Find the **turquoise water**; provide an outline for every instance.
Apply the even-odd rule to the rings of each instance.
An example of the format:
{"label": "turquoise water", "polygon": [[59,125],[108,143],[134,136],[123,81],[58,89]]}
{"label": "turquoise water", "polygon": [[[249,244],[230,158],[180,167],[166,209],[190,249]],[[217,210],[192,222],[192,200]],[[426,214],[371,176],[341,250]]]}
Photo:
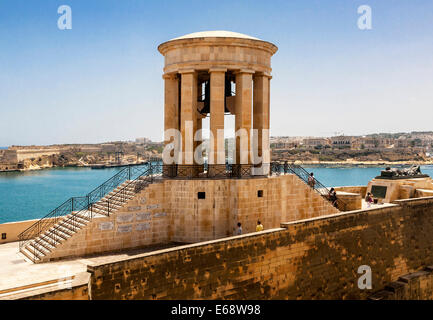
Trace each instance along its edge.
{"label": "turquoise water", "polygon": [[[84,196],[112,176],[121,169],[119,168],[92,170],[88,168],[62,168],[36,171],[0,173],[0,223],[41,218],[68,199],[73,196]],[[383,167],[359,168],[361,167],[343,168],[306,167],[307,171],[314,172],[316,178],[327,186],[348,186],[365,185],[374,177],[380,174]],[[422,172],[433,176],[433,166],[422,166]]]}
{"label": "turquoise water", "polygon": [[41,218],[47,214],[65,201],[74,196],[84,196],[105,181],[118,172],[120,168],[115,168],[96,170],[92,170],[89,168],[64,168],[60,169],[53,169],[24,172],[16,172],[0,173],[0,223]]}

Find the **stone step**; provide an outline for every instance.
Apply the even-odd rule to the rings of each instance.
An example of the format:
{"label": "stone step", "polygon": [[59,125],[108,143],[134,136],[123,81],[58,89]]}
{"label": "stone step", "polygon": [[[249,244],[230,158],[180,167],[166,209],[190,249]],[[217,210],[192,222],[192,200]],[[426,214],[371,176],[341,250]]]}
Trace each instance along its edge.
{"label": "stone step", "polygon": [[[55,248],[54,246],[49,243],[45,240],[41,238],[37,238],[31,242],[33,243],[37,241],[39,246],[42,246],[46,251],[50,251]],[[29,245],[31,245],[30,243]]]}
{"label": "stone step", "polygon": [[[113,204],[119,206],[123,206],[126,202],[134,198],[132,196],[128,196],[126,197],[121,197],[123,198],[118,197],[114,197],[109,199],[108,201],[110,204],[110,208],[112,205]],[[103,201],[105,202],[101,202],[101,205],[103,205],[107,206],[107,201]]]}
{"label": "stone step", "polygon": [[77,223],[76,222],[73,226],[69,221],[70,220],[65,220],[61,222],[57,224],[56,224],[54,228],[50,229],[51,230],[55,228],[60,228],[58,229],[63,230],[64,233],[68,234],[72,233],[72,234],[76,232],[76,230],[81,228],[81,225]]}
{"label": "stone step", "polygon": [[[90,215],[89,217],[88,213],[82,212],[80,213],[76,213],[75,216],[83,220],[83,223],[86,224],[91,220]],[[86,212],[88,212],[87,209]]]}
{"label": "stone step", "polygon": [[64,241],[64,239],[60,237],[56,234],[52,232],[45,232],[44,234],[39,237],[39,238],[43,238],[46,242],[50,243],[52,246],[56,247],[56,246]]}
{"label": "stone step", "polygon": [[25,248],[32,254],[30,255],[35,256],[39,259],[40,259],[45,256],[45,254],[41,249],[40,250],[38,245],[36,245],[34,244],[36,243],[32,242]]}
{"label": "stone step", "polygon": [[57,224],[60,226],[69,229],[73,232],[76,232],[77,229],[80,229],[86,226],[88,222],[88,221],[84,220],[80,220],[80,219],[75,217],[71,217],[69,218],[64,220]]}
{"label": "stone step", "polygon": [[110,209],[110,212],[113,209],[118,209],[122,207],[122,205],[118,205],[110,202],[111,203],[104,202],[106,203],[97,203],[93,205],[94,209],[96,206],[96,208],[106,210]]}
{"label": "stone step", "polygon": [[21,248],[20,252],[26,257],[30,260],[34,262],[41,260],[41,258],[36,255],[38,254],[33,254],[33,252],[30,252],[29,249],[28,250],[26,246],[25,248]]}
{"label": "stone step", "polygon": [[42,244],[42,241],[40,240],[36,241],[38,242],[34,241],[28,245],[30,246],[29,247],[30,251],[33,251],[33,249],[36,249],[36,252],[38,252],[39,256],[46,256],[49,252],[50,254],[50,250],[46,249]]}
{"label": "stone step", "polygon": [[121,190],[121,191],[113,193],[110,193],[105,196],[98,201],[105,201],[114,197],[122,198],[125,197],[131,197],[135,195],[135,193],[136,192],[127,190],[125,191]]}
{"label": "stone step", "polygon": [[76,231],[69,229],[71,228],[66,227],[63,225],[58,225],[57,227],[62,233],[67,234],[70,238],[74,233],[75,235]]}
{"label": "stone step", "polygon": [[49,234],[50,233],[58,237],[59,237],[64,240],[68,240],[70,237],[69,235],[61,231],[58,227],[57,225],[56,227],[49,230]]}
{"label": "stone step", "polygon": [[107,210],[103,210],[98,208],[93,208],[92,211],[97,214],[100,214],[106,216],[108,215],[108,211]]}

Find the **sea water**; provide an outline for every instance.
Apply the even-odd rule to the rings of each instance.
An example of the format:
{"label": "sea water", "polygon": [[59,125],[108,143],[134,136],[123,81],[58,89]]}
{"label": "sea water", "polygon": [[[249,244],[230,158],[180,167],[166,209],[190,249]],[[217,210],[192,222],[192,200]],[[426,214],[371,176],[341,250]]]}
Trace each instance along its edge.
{"label": "sea water", "polygon": [[[114,168],[93,170],[89,168],[56,168],[36,171],[0,173],[0,223],[42,218],[69,198],[77,196],[84,196],[105,181],[118,172],[122,168]],[[385,167],[342,167],[338,168],[332,167],[306,167],[306,171],[314,172],[316,179],[328,187],[337,186],[350,186],[367,185],[370,180],[379,174]],[[422,172],[433,177],[433,166],[421,166]]]}

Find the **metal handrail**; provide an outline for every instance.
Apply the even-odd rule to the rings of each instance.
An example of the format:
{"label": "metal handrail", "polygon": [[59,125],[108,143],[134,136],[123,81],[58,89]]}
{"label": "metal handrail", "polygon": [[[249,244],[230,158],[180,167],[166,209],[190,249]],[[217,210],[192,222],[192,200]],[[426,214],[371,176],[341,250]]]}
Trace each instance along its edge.
{"label": "metal handrail", "polygon": [[[73,197],[67,200],[58,207],[42,218],[18,235],[20,249],[28,244],[33,239],[41,235],[44,236],[43,233],[51,229],[51,227],[56,225],[60,219],[75,211],[76,211],[74,216],[76,219],[76,214],[81,213],[82,211],[91,209],[92,205],[111,192],[117,187],[126,181],[131,179],[131,171],[137,168],[134,166],[127,166],[103,183],[90,192],[84,197]],[[83,198],[87,200],[87,202],[82,202]],[[145,174],[146,170],[140,173],[139,174]],[[150,163],[143,164],[147,167]],[[82,204],[79,206],[76,204]]]}
{"label": "metal handrail", "polygon": [[[274,174],[278,174],[285,173],[283,174],[292,173],[297,176],[307,184],[308,184],[308,179],[311,173],[306,170],[302,166],[291,163],[288,163],[287,161],[282,164],[279,162],[275,162],[271,163],[271,174],[276,173]],[[313,189],[323,197],[330,201],[329,196],[330,190],[318,180],[314,177],[315,183]],[[346,208],[346,202],[341,199],[337,198],[337,209]]]}
{"label": "metal handrail", "polygon": [[[50,229],[45,229],[44,232],[49,231],[49,234],[38,235],[33,244],[33,261],[36,261],[36,251],[42,252],[41,247],[46,247],[41,244],[42,240],[55,247],[59,240],[63,238],[58,234],[64,232],[59,228],[63,228],[64,225],[72,225],[73,227],[77,227],[77,218],[84,218],[79,214],[85,213],[89,216],[89,220],[93,219],[93,214],[92,207],[94,203],[87,202],[87,205],[77,212],[73,212],[69,218],[65,219],[59,224],[54,224],[54,228]],[[142,177],[153,173],[152,165],[150,162],[149,165],[144,171],[139,171],[139,173],[135,179],[131,181],[121,189],[115,193],[123,192],[133,183],[140,179]],[[133,191],[137,193],[143,189],[141,188]],[[89,194],[85,197],[89,202]],[[109,201],[107,214],[109,215]],[[153,176],[151,176],[150,180],[153,181]],[[129,170],[129,177],[131,177],[131,173]],[[31,241],[30,239],[25,242]],[[20,250],[22,246],[21,244]]]}

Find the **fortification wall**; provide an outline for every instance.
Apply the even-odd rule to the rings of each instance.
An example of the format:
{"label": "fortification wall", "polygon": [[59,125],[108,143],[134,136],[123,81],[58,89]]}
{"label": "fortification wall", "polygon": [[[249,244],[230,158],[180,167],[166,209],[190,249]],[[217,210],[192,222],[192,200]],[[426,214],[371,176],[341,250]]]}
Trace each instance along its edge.
{"label": "fortification wall", "polygon": [[0,163],[3,164],[16,164],[18,161],[17,154],[16,150],[0,150]]}
{"label": "fortification wall", "polygon": [[[164,180],[165,205],[170,216],[170,224],[173,228],[172,241],[195,243],[234,235],[237,223],[241,221],[244,234],[255,231],[257,220],[260,220],[266,229],[279,227],[282,221],[292,221],[320,216],[339,212],[331,204],[294,175],[286,175],[277,177],[248,179],[185,180]],[[204,192],[205,199],[198,199],[198,192]]]}
{"label": "fortification wall", "polygon": [[61,149],[58,148],[54,149],[30,149],[16,150],[18,162],[35,158],[38,158],[43,156],[47,156],[60,154]]}
{"label": "fortification wall", "polygon": [[[121,209],[108,216],[96,216],[88,224],[45,256],[40,262],[44,262],[69,257],[83,256],[99,253],[175,242],[182,243],[193,243],[222,238],[235,234],[237,222],[242,222],[244,233],[255,231],[257,220],[261,220],[266,230],[278,227],[282,221],[292,221],[325,215],[338,212],[331,204],[294,175],[287,175],[278,177],[249,179],[181,180],[166,179],[150,185],[125,204]],[[204,200],[198,197],[198,193],[204,193]]]}
{"label": "fortification wall", "polygon": [[385,288],[368,297],[369,300],[433,300],[433,266],[429,266],[423,270],[415,272],[399,277],[397,281],[389,283]]}
{"label": "fortification wall", "polygon": [[[364,299],[404,274],[417,271],[420,267],[433,264],[433,197],[403,201],[382,208],[348,212],[287,223],[281,228],[153,252],[126,259],[122,259],[99,265],[89,265],[88,271],[92,273],[91,282],[92,299],[244,299]],[[360,276],[357,272],[360,265],[369,265],[372,270],[372,290],[359,290],[357,283]]]}

